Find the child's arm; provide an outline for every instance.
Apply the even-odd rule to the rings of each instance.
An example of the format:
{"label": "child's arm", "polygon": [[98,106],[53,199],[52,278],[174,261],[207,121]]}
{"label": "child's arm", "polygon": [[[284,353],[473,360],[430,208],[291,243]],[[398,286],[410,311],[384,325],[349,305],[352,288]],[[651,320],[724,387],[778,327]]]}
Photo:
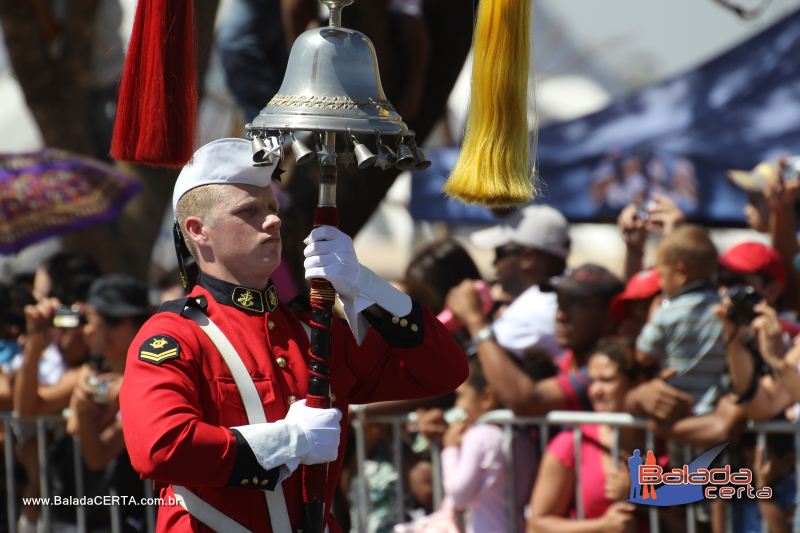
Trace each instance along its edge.
{"label": "child's arm", "polygon": [[644,326],[636,341],[636,355],[637,361],[643,368],[655,371],[660,362],[665,358],[668,338],[665,328],[661,326],[659,320],[660,314],[657,310],[648,322]]}
{"label": "child's arm", "polygon": [[493,438],[494,434],[489,426],[474,426],[461,440],[460,445],[455,445],[451,437],[453,433],[458,431],[459,427],[454,425],[445,433],[444,442],[444,448],[441,455],[444,493],[453,499],[456,509],[462,510],[467,508],[468,504],[479,492],[484,480],[502,470],[503,466],[502,461],[496,459],[486,471],[480,467],[484,460],[487,442],[497,440],[499,446],[501,441]]}

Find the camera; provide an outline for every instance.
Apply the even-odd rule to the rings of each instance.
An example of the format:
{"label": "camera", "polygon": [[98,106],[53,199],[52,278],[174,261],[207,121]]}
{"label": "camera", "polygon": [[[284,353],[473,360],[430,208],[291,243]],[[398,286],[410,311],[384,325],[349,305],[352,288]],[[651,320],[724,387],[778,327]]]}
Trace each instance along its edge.
{"label": "camera", "polygon": [[800,156],[795,156],[786,159],[783,165],[781,178],[782,177],[783,181],[790,181],[800,179]]}
{"label": "camera", "polygon": [[110,387],[110,381],[102,379],[95,375],[91,375],[87,380],[88,385],[93,388],[92,401],[95,403],[103,405],[108,403],[108,391]]}
{"label": "camera", "polygon": [[651,214],[651,210],[655,208],[657,204],[652,200],[648,200],[636,203],[636,210],[634,215],[637,220],[646,221],[650,220]]}
{"label": "camera", "polygon": [[78,306],[74,305],[72,306],[61,306],[56,309],[54,313],[52,322],[54,327],[61,328],[76,328],[86,323],[86,319]]}
{"label": "camera", "polygon": [[731,306],[727,313],[728,317],[735,323],[741,325],[749,325],[757,315],[754,309],[755,305],[762,301],[762,295],[751,286],[743,285],[737,285],[729,288],[727,294],[731,301]]}

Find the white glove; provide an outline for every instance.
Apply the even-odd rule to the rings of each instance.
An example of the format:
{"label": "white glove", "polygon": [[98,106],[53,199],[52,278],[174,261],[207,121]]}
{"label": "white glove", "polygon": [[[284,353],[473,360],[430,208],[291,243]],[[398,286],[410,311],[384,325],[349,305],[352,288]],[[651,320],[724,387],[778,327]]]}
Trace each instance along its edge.
{"label": "white glove", "polygon": [[353,298],[357,295],[357,282],[360,265],[354,249],[352,240],[349,236],[332,226],[321,226],[312,230],[308,237],[303,242],[307,245],[304,251],[305,260],[304,264],[306,279],[317,278],[323,278],[329,281],[342,299]]}
{"label": "white glove", "polygon": [[270,423],[261,423],[234,427],[244,438],[252,449],[257,460],[261,467],[267,470],[283,466],[287,469],[279,478],[284,479],[294,471],[300,463],[307,464],[330,462],[336,459],[339,445],[341,412],[337,409],[318,409],[306,407],[304,399],[291,405],[285,419]]}
{"label": "white glove", "polygon": [[306,406],[306,400],[301,400],[292,404],[284,420],[288,424],[294,425],[303,431],[307,445],[307,451],[301,455],[300,462],[306,465],[331,462],[337,458],[341,432],[340,423],[342,416],[341,410],[334,408],[314,408]]}
{"label": "white glove", "polygon": [[362,342],[369,324],[359,313],[373,304],[377,304],[396,316],[404,316],[411,312],[412,304],[410,297],[397,289],[358,262],[351,238],[336,228],[329,226],[321,226],[314,229],[303,242],[307,245],[304,252],[305,279],[324,278],[332,284],[341,301],[345,316],[358,343]]}

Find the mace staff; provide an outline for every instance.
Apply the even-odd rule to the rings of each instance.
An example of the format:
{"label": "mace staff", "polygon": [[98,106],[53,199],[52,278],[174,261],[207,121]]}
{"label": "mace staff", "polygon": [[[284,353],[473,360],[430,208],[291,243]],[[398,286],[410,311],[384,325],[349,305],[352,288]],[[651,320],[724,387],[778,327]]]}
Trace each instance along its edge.
{"label": "mace staff", "polygon": [[[338,165],[347,166],[355,164],[360,171],[373,165],[383,170],[396,166],[401,170],[423,170],[431,164],[416,142],[414,136],[386,98],[381,84],[376,54],[372,43],[364,34],[341,26],[341,11],[354,0],[319,0],[330,9],[329,26],[308,30],[299,36],[292,47],[285,75],[278,92],[246,128],[247,135],[252,140],[254,164],[270,163],[284,155],[284,143],[289,141],[296,164],[301,165],[316,159],[321,171],[318,200],[313,219],[314,226],[327,225],[338,227],[339,215],[336,205],[336,188]],[[313,278],[310,282],[310,300],[312,311],[308,394],[306,400],[308,407],[330,408],[330,384],[332,312],[336,294],[330,282]],[[324,530],[327,480],[327,464],[303,467],[303,493],[306,506],[305,532],[320,533]],[[316,151],[307,147],[304,142],[310,132]],[[369,146],[375,146],[376,154]]]}

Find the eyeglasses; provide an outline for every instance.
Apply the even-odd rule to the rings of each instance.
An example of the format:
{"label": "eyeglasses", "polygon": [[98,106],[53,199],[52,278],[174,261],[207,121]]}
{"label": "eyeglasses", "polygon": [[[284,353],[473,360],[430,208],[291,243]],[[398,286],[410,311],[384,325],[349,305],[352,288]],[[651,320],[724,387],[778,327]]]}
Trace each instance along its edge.
{"label": "eyeglasses", "polygon": [[520,255],[525,252],[525,249],[517,246],[503,246],[495,248],[495,263],[499,261],[504,258],[517,255]]}

